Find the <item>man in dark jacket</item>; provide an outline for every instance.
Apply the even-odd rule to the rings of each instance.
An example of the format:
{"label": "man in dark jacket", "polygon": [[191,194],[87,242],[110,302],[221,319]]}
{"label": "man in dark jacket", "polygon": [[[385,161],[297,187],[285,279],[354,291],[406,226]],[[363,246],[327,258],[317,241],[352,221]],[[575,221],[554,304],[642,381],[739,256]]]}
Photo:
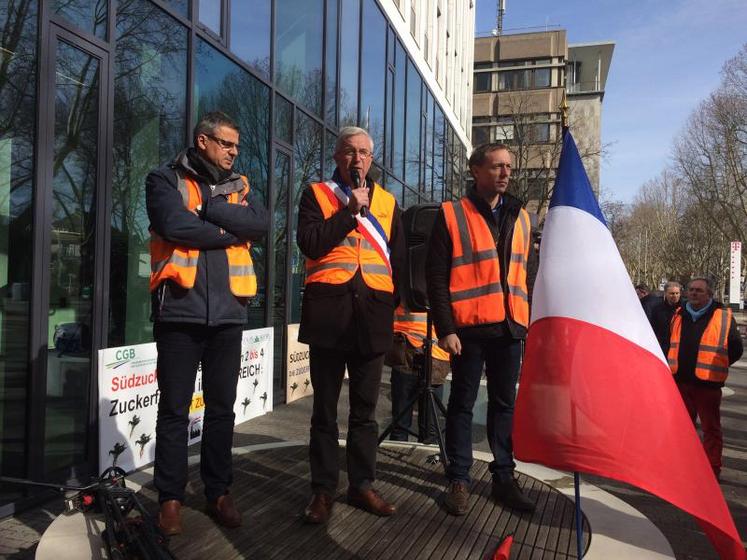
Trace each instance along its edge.
{"label": "man in dark jacket", "polygon": [[461,201],[442,205],[432,231],[426,265],[428,295],[435,326],[439,336],[439,346],[451,354],[452,378],[446,425],[447,476],[449,483],[444,502],[447,512],[461,516],[468,511],[472,442],[471,435],[472,413],[484,366],[487,379],[488,398],[487,427],[489,442],[494,458],[489,467],[492,474],[492,494],[495,500],[516,510],[531,511],[535,505],[523,495],[515,480],[511,437],[516,385],[519,374],[522,341],[526,335],[529,319],[529,295],[533,280],[527,273],[537,269],[528,263],[533,256],[530,220],[519,200],[506,193],[511,172],[512,156],[507,147],[501,144],[488,144],[477,148],[470,157],[469,168],[475,180],[475,188]]}
{"label": "man in dark jacket", "polygon": [[310,437],[310,455],[312,498],[304,513],[307,523],[324,523],[329,517],[338,483],[338,448],[337,405],[346,367],[349,374],[350,409],[346,449],[349,485],[347,497],[350,504],[381,516],[392,515],[395,509],[372,489],[375,476],[378,430],[375,414],[384,356],[392,344],[394,311],[397,299],[396,288],[404,262],[404,242],[399,209],[393,196],[367,177],[373,155],[373,141],[364,129],[346,126],[338,135],[334,156],[337,168],[330,182],[313,184],[304,190],[300,203],[297,236],[298,247],[306,257],[306,279],[298,341],[310,344],[310,374],[314,390]]}
{"label": "man in dark jacket", "polygon": [[723,439],[720,418],[721,390],[728,375],[728,368],[742,356],[743,345],[737,325],[730,309],[725,308],[713,299],[713,287],[710,278],[701,277],[692,279],[688,286],[688,302],[676,312],[671,322],[670,339],[664,349],[676,383],[691,419],[695,422],[699,417],[703,434],[703,447],[716,477],[720,477],[722,458]]}
{"label": "man in dark jacket", "polygon": [[655,334],[660,345],[663,349],[668,346],[669,338],[669,330],[671,319],[681,305],[681,286],[678,282],[670,281],[665,284],[663,299],[653,308],[650,321]]}
{"label": "man in dark jacket", "polygon": [[194,130],[194,147],[181,152],[173,162],[150,173],[146,180],[146,199],[151,228],[151,283],[154,336],[158,351],[157,371],[160,394],[157,422],[154,482],[159,494],[159,525],[167,535],[181,533],[181,506],[187,481],[187,443],[188,415],[198,365],[202,363],[202,388],[206,405],[203,423],[201,470],[207,501],[207,513],[223,526],[238,527],[242,519],[228,492],[232,479],[231,449],[234,419],[233,407],[240,364],[242,328],[246,321],[247,298],[257,293],[248,242],[265,236],[268,226],[266,210],[247,197],[249,189],[246,179],[231,170],[238,152],[239,132],[237,125],[224,113],[206,113]]}
{"label": "man in dark jacket", "polygon": [[643,283],[641,283],[635,286],[635,290],[638,296],[647,319],[651,322],[653,309],[658,303],[658,299],[655,295],[651,293],[647,285]]}

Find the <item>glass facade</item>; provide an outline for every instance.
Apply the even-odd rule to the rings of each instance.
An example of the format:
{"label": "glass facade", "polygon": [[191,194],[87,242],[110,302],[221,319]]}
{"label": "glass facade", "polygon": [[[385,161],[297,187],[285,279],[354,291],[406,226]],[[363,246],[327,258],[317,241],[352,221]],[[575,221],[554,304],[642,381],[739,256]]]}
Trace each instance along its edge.
{"label": "glass facade", "polygon": [[[259,287],[247,310],[246,328],[275,326],[275,396],[283,400],[286,324],[299,321],[305,262],[295,243],[298,201],[306,184],[332,176],[334,146],[340,126],[356,125],[368,128],[376,144],[371,176],[392,192],[403,207],[462,195],[466,148],[376,0],[53,0],[43,12],[39,0],[0,1],[0,470],[4,475],[61,481],[96,473],[96,358],[98,349],[151,341],[148,219],[145,207],[144,180],[149,171],[169,163],[192,142],[191,129],[203,113],[221,109],[239,122],[240,138],[236,169],[248,177],[253,198],[268,208],[272,220],[269,237],[251,247]],[[17,489],[0,486],[0,511],[23,500]]]}
{"label": "glass facade", "polygon": [[[26,451],[30,373],[29,369],[31,314],[31,292],[33,248],[33,200],[35,187],[35,151],[38,59],[37,48],[39,3],[33,2],[5,2],[0,4],[0,148],[0,472],[8,476],[20,477],[26,474],[27,456]],[[0,504],[18,499],[17,488],[0,489]]]}
{"label": "glass facade", "polygon": [[112,291],[108,343],[111,347],[152,341],[152,324],[150,320],[150,299],[147,281],[150,271],[148,218],[145,207],[144,179],[150,170],[171,161],[183,147],[187,129],[187,84],[186,80],[187,48],[187,29],[148,0],[120,0],[117,8],[113,119],[114,133],[111,220],[110,285],[123,288]]}

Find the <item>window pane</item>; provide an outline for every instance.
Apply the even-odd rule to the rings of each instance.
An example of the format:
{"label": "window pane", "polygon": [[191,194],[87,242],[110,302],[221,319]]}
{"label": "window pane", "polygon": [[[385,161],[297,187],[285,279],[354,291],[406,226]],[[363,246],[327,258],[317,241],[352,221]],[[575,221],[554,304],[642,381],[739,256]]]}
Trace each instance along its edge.
{"label": "window pane", "polygon": [[336,164],[333,157],[337,136],[327,130],[324,150],[324,163],[323,178],[326,179],[331,178],[336,167]]}
{"label": "window pane", "polygon": [[388,192],[389,192],[395,197],[400,208],[404,209],[404,187],[401,182],[400,182],[389,174],[387,174],[386,179],[386,184],[385,186]]}
{"label": "window pane", "polygon": [[[160,0],[169,7],[176,13],[184,18],[188,18],[189,14],[189,4],[191,0]],[[123,3],[118,1],[116,10],[119,10]]]}
{"label": "window pane", "polygon": [[117,11],[116,30],[117,37],[114,68],[114,144],[111,229],[111,257],[110,278],[111,312],[109,327],[109,347],[152,341],[152,325],[150,319],[149,275],[150,271],[148,218],[145,206],[144,180],[149,171],[174,159],[185,146],[186,122],[187,30],[148,0],[120,0]]}
{"label": "window pane", "polygon": [[337,53],[338,31],[338,0],[327,0],[326,37],[326,56],[325,60],[326,70],[325,86],[326,104],[326,117],[327,123],[333,126],[337,126],[337,61],[338,57]]}
{"label": "window pane", "polygon": [[91,352],[92,300],[94,291],[95,209],[98,152],[99,60],[61,40],[57,46],[55,66],[54,152],[52,164],[51,223],[49,275],[49,315],[45,431],[45,475],[85,461]]}
{"label": "window pane", "polygon": [[272,313],[272,322],[274,329],[274,352],[273,377],[279,381],[285,370],[285,357],[283,352],[287,318],[286,314],[287,254],[288,225],[287,218],[290,184],[290,158],[286,153],[276,150],[274,155],[273,190],[274,208],[272,234],[274,238],[274,266],[275,278],[272,293],[273,308]]}
{"label": "window pane", "polygon": [[390,67],[386,73],[387,78],[386,85],[386,109],[385,146],[385,152],[384,163],[387,168],[391,168],[393,164],[394,134],[393,135],[394,109],[394,73]]}
{"label": "window pane", "polygon": [[550,87],[551,69],[549,68],[543,68],[534,70],[534,87],[538,88],[545,87]]}
{"label": "window pane", "polygon": [[431,198],[433,177],[433,98],[428,90],[424,87],[424,115],[422,119],[423,157],[423,185],[422,192],[424,192],[427,198]]}
{"label": "window pane", "polygon": [[321,115],[322,61],[322,35],[320,31],[323,27],[323,0],[285,0],[276,3],[276,19],[277,25],[276,38],[276,85],[318,115]]}
{"label": "window pane", "polygon": [[550,138],[550,123],[538,123],[530,125],[530,135],[529,142],[549,142]]}
{"label": "window pane", "polygon": [[403,209],[406,209],[412,206],[419,204],[419,197],[418,193],[406,186],[404,188],[404,192]]}
{"label": "window pane", "polygon": [[[3,474],[23,478],[26,474],[26,411],[30,317],[30,288],[33,253],[32,246],[32,205],[33,197],[36,77],[37,2],[27,2],[24,10],[12,9],[10,2],[0,3],[0,58],[6,66],[0,77],[0,289],[0,300],[0,464]],[[19,487],[0,485],[0,506],[18,497]]]}
{"label": "window pane", "polygon": [[364,71],[362,75],[361,102],[362,112],[360,121],[362,127],[367,129],[374,141],[375,161],[382,162],[383,157],[384,129],[384,111],[386,76],[386,45],[387,27],[385,18],[377,6],[375,0],[364,0],[363,26],[362,49],[362,67]]}
{"label": "window pane", "polygon": [[444,179],[444,127],[445,121],[443,113],[440,107],[437,104],[435,108],[434,127],[434,163],[433,182],[434,196],[437,201],[443,198]]}
{"label": "window pane", "polygon": [[[210,111],[217,110],[224,111],[238,123],[240,130],[240,141],[241,149],[234,168],[248,178],[251,188],[250,196],[266,206],[268,201],[268,154],[270,125],[269,120],[270,91],[264,84],[219,53],[205,42],[198,39],[195,66],[195,105],[194,112],[196,117]],[[266,245],[264,240],[252,243],[251,252],[258,283],[258,295],[249,300],[247,328],[265,327],[264,319],[266,275]],[[243,92],[239,97],[235,92]]]}
{"label": "window pane", "polygon": [[291,263],[291,283],[289,288],[290,314],[290,323],[300,323],[301,298],[305,277],[305,260],[296,243],[295,229],[298,218],[298,207],[302,191],[310,183],[322,180],[321,171],[322,126],[300,111],[297,111],[296,130],[294,146],[294,172],[293,195],[291,202],[291,213],[292,217],[290,230],[292,242]]}
{"label": "window pane", "polygon": [[393,137],[394,151],[392,169],[395,175],[400,178],[404,178],[405,148],[404,142],[405,124],[406,90],[407,56],[401,43],[397,42],[395,57],[396,68],[395,75],[394,97],[395,101],[393,129],[394,129],[394,139]]}
{"label": "window pane", "polygon": [[251,66],[260,74],[266,78],[270,78],[271,14],[271,0],[231,0],[231,14],[230,23],[231,27],[230,44],[230,49]]}
{"label": "window pane", "polygon": [[485,144],[489,142],[489,135],[490,127],[481,127],[472,127],[472,142],[473,146],[477,147],[481,145]]}
{"label": "window pane", "polygon": [[199,21],[209,29],[218,35],[221,35],[221,0],[199,0]]}
{"label": "window pane", "polygon": [[422,81],[414,64],[408,59],[407,72],[407,88],[406,161],[406,170],[405,181],[407,185],[415,190],[419,190],[421,153],[420,137],[421,111],[421,87]]}
{"label": "window pane", "polygon": [[340,75],[339,80],[340,85],[339,100],[339,111],[340,126],[356,125],[358,121],[358,69],[360,0],[348,0],[341,3],[342,14],[341,21]]}
{"label": "window pane", "polygon": [[65,19],[81,29],[103,39],[107,39],[107,29],[108,15],[107,0],[53,0],[52,7],[52,13]]}
{"label": "window pane", "polygon": [[492,72],[482,72],[480,73],[474,73],[474,89],[475,93],[486,92],[492,91]]}
{"label": "window pane", "polygon": [[292,104],[280,95],[276,94],[275,97],[275,135],[276,139],[291,144],[292,142],[292,130],[293,108]]}

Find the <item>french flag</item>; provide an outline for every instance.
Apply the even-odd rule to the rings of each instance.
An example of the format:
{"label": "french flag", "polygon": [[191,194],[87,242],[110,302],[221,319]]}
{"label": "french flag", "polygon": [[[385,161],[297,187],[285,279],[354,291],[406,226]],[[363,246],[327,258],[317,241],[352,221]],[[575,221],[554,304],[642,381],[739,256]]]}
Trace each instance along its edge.
{"label": "french flag", "polygon": [[696,518],[722,559],[746,560],[747,554],[665,359],[638,300],[628,274],[596,200],[570,132],[566,131],[554,190],[543,231],[538,274],[533,293],[533,304],[515,412],[513,437],[515,456],[522,461],[539,463],[562,470],[590,473],[628,483],[663,498]]}

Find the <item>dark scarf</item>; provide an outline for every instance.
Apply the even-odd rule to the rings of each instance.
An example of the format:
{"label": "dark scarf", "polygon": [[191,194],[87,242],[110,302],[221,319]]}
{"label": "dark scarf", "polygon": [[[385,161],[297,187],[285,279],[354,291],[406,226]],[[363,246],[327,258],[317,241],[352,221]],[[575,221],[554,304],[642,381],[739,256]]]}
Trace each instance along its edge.
{"label": "dark scarf", "polygon": [[194,148],[187,149],[187,157],[189,162],[192,167],[200,176],[208,181],[210,185],[216,185],[228,179],[234,173],[230,170],[225,170],[213,164],[206,159]]}

